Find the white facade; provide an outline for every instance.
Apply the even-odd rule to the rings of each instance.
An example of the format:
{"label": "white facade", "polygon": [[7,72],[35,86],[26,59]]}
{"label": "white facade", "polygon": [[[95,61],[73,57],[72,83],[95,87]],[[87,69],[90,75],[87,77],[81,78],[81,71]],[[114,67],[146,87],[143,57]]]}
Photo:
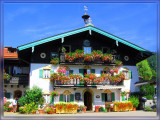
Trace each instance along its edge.
{"label": "white facade", "polygon": [[[52,81],[49,80],[51,79],[41,78],[39,77],[39,73],[40,69],[45,69],[43,68],[47,67],[54,71],[54,73],[57,73],[57,70],[60,65],[42,64],[35,63],[31,63],[30,66],[30,88],[34,87],[32,86],[37,86],[41,88],[43,92],[47,91],[49,92],[53,90],[53,85]],[[122,66],[119,70],[119,71],[123,71],[123,68],[125,68],[129,69],[132,73],[132,79],[124,80],[124,87],[121,89],[109,89],[112,90],[110,91],[115,93],[115,101],[121,101],[121,100],[120,92],[122,92],[126,90],[129,90],[130,92],[134,92],[139,90],[138,87],[135,87],[135,82],[138,82],[139,80],[138,75],[138,71],[136,66]],[[92,110],[94,110],[94,106],[99,105],[104,107],[105,106],[105,102],[102,102],[101,93],[105,92],[104,91],[104,89],[102,90],[100,90],[96,88],[87,88],[92,93]],[[84,97],[83,95],[86,88],[77,88],[75,91],[74,88],[55,88],[55,90],[60,92],[62,95],[65,90],[68,90],[72,93],[70,94],[74,94],[77,92],[81,93],[82,101],[78,101],[74,100],[74,102],[78,102],[78,104],[84,105]],[[79,69],[82,69],[86,66],[84,65],[66,65],[71,69],[69,70],[73,70],[73,74],[75,74],[79,73]],[[107,66],[99,66],[91,65],[90,67],[91,69],[95,69],[95,72],[96,76],[100,76],[101,75],[101,71]],[[55,104],[57,102],[59,102],[59,97],[55,97],[54,100]],[[99,97],[101,98],[96,98],[97,95],[101,96]],[[46,97],[48,100],[47,96]]]}

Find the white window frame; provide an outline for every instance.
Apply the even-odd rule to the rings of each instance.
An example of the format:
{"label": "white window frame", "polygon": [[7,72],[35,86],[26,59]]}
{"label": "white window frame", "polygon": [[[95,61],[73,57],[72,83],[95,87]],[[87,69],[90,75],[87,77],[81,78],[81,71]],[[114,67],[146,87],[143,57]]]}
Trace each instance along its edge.
{"label": "white window frame", "polygon": [[125,80],[129,80],[129,72],[130,71],[126,70],[121,71],[123,72],[125,76]]}
{"label": "white window frame", "polygon": [[[49,79],[50,78],[51,70],[50,69],[43,69],[43,77],[44,79]],[[47,75],[44,74],[47,74]],[[48,71],[48,72],[47,71]],[[47,72],[47,73],[46,72]],[[46,77],[45,77],[46,76]]]}
{"label": "white window frame", "polygon": [[[70,95],[63,95],[63,101],[66,102],[70,102],[71,100],[70,99]],[[69,96],[69,101],[67,101],[67,99]]]}
{"label": "white window frame", "polygon": [[[92,47],[83,47],[84,53],[85,54],[89,53],[90,55],[91,52],[92,54]],[[85,48],[87,48],[87,51],[85,53]],[[90,53],[89,52],[88,49],[89,48],[91,49],[90,52]]]}

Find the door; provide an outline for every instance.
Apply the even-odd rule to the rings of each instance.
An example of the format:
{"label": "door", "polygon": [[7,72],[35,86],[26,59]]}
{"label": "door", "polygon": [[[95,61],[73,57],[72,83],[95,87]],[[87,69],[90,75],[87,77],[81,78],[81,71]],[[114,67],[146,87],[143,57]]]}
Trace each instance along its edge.
{"label": "door", "polygon": [[84,104],[87,108],[87,110],[92,110],[92,96],[90,92],[86,91],[84,94]]}

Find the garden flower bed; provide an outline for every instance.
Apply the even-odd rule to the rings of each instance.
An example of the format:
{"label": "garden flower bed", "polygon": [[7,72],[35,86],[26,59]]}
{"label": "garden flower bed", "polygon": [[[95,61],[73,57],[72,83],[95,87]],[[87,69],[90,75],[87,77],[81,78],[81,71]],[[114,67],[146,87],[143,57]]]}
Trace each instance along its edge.
{"label": "garden flower bed", "polygon": [[78,105],[75,103],[71,103],[59,102],[61,103],[54,104],[56,109],[56,113],[77,113],[77,111]]}
{"label": "garden flower bed", "polygon": [[132,111],[133,109],[133,105],[130,101],[126,101],[124,102],[116,102],[112,103],[114,104],[113,110],[118,112],[121,111]]}

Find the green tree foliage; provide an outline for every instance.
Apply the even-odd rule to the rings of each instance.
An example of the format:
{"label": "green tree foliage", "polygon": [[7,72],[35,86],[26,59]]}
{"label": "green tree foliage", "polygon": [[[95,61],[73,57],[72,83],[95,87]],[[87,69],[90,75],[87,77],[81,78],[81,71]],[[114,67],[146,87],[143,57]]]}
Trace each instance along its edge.
{"label": "green tree foliage", "polygon": [[148,85],[144,85],[140,87],[140,92],[149,100],[153,99],[153,95],[155,94],[155,90],[154,86],[147,84]]}
{"label": "green tree foliage", "polygon": [[157,67],[157,58],[156,54],[154,55],[150,56],[152,57],[147,58],[147,60],[151,69],[155,71],[156,71]]}
{"label": "green tree foliage", "polygon": [[138,107],[139,103],[139,98],[135,96],[131,96],[128,100],[132,102],[133,103],[133,107]]}
{"label": "green tree foliage", "polygon": [[150,80],[152,77],[152,72],[147,60],[144,60],[142,61],[136,64],[138,65],[136,65],[138,68],[139,76],[142,76],[144,80]]}
{"label": "green tree foliage", "polygon": [[21,97],[18,101],[21,106],[25,106],[23,105],[28,104],[34,102],[35,104],[39,104],[38,103],[40,99],[43,95],[42,94],[42,89],[41,89],[36,86],[34,86],[31,90],[29,89],[23,94],[25,95]]}

